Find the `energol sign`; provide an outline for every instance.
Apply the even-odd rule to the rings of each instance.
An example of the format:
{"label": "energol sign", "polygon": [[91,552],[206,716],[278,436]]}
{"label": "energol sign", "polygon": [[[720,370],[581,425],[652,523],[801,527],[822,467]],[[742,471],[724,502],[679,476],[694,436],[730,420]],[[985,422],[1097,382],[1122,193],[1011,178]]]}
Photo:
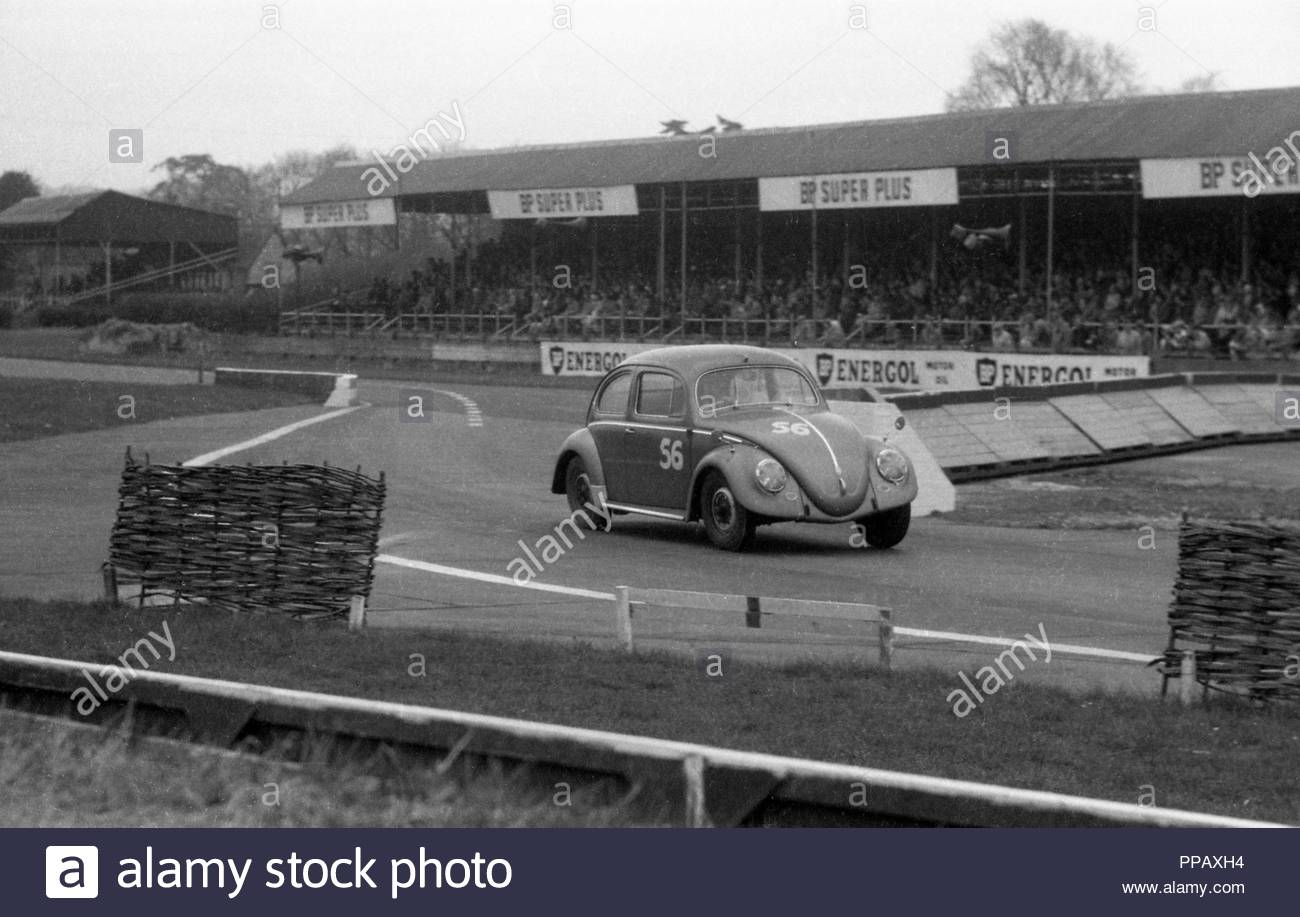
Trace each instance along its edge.
{"label": "energol sign", "polygon": [[[925,350],[819,349],[814,348],[778,349],[772,351],[790,357],[805,366],[823,388],[887,388],[928,391],[964,390],[1144,377],[1150,374],[1149,357],[1135,356],[1073,355],[1001,353],[981,354],[962,351]],[[661,346],[650,344],[570,342],[554,341],[540,344],[542,375],[600,376],[633,355]]]}

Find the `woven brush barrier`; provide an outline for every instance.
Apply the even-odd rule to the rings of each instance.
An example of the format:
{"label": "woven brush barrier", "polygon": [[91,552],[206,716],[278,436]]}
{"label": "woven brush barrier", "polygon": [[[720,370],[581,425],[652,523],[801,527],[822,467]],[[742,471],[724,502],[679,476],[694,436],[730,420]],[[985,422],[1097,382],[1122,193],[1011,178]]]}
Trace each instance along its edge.
{"label": "woven brush barrier", "polygon": [[110,541],[110,561],[120,582],[139,582],[141,603],[150,594],[234,610],[281,613],[297,617],[346,616],[352,595],[369,596],[385,492],[383,475],[374,480],[356,471],[313,465],[184,467],[135,462],[128,451],[119,491],[120,502]]}
{"label": "woven brush barrier", "polygon": [[1192,522],[1184,520],[1180,528],[1179,567],[1169,619],[1172,637],[1161,666],[1164,672],[1176,673],[1183,650],[1195,652],[1197,679],[1206,685],[1261,699],[1300,700],[1300,528],[1255,522]]}

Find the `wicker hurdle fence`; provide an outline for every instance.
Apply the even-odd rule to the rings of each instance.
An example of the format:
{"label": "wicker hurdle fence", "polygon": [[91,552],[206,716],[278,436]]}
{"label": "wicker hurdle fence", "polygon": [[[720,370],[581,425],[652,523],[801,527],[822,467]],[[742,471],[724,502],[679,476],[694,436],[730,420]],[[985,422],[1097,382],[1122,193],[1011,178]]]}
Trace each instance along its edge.
{"label": "wicker hurdle fence", "polygon": [[355,615],[370,593],[386,486],[382,472],[377,479],[336,467],[303,464],[187,467],[134,461],[128,449],[119,491],[119,506],[110,541],[110,556],[105,568],[106,591],[115,599],[122,584],[138,584],[141,605],[152,596],[238,611],[286,614],[300,619]]}
{"label": "wicker hurdle fence", "polygon": [[1185,518],[1180,528],[1178,573],[1169,615],[1170,643],[1159,664],[1166,688],[1171,677],[1183,678],[1182,695],[1189,700],[1191,683],[1260,700],[1300,700],[1300,526],[1248,521],[1190,521]]}

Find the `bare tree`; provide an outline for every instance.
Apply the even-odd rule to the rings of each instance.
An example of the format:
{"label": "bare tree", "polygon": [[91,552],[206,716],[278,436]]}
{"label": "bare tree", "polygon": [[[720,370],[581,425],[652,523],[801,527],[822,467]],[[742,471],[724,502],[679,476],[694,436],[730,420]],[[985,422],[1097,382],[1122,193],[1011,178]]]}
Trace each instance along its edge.
{"label": "bare tree", "polygon": [[1134,64],[1126,52],[1110,43],[1100,44],[1089,38],[1072,35],[1035,18],[1002,24],[972,57],[970,77],[958,90],[948,97],[948,111],[958,111],[1083,101],[1096,101],[1133,95],[1140,91]]}
{"label": "bare tree", "polygon": [[1217,71],[1212,72],[1208,71],[1206,73],[1184,79],[1173,92],[1187,94],[1216,92],[1223,91],[1225,87]]}

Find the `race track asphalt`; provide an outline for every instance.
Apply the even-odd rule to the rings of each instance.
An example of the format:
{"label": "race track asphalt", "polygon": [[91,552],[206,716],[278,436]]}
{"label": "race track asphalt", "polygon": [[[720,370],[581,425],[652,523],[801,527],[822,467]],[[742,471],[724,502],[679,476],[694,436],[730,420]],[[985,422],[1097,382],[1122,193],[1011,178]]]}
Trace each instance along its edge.
{"label": "race track asphalt", "polygon": [[[917,519],[907,539],[891,552],[850,547],[848,526],[785,525],[760,529],[756,547],[736,555],[712,549],[699,526],[618,516],[613,532],[589,534],[545,569],[535,581],[607,593],[622,585],[866,602],[889,606],[898,626],[1007,638],[1045,632],[1050,641],[1153,654],[1161,652],[1168,636],[1165,621],[1176,564],[1176,539],[1159,539],[1154,550],[1140,550],[1135,531],[1010,528],[956,524],[937,518]],[[552,464],[563,437],[581,424],[588,396],[585,391],[457,384],[362,382],[361,398],[371,406],[229,457],[234,462],[324,462],[386,475],[389,491],[381,542],[382,553],[499,576],[512,575],[511,563],[568,514],[563,497],[548,493]],[[260,434],[323,410],[307,407],[184,420],[0,446],[5,523],[0,539],[0,593],[44,596],[97,595],[125,444],[165,462],[179,460]],[[613,644],[611,603],[379,564],[369,620],[376,626],[451,628]],[[815,633],[782,626],[752,630],[699,613],[658,611],[638,616],[640,645],[780,659],[872,657],[872,631],[822,624]],[[1078,686],[1157,691],[1160,679],[1139,663],[1055,657],[1050,664],[1030,665],[1021,678]],[[997,656],[997,647],[899,638],[897,664],[928,664],[971,673]],[[403,412],[413,392],[425,395],[426,421],[410,422]],[[483,412],[482,426],[472,426],[465,403],[445,391],[470,400]]]}

